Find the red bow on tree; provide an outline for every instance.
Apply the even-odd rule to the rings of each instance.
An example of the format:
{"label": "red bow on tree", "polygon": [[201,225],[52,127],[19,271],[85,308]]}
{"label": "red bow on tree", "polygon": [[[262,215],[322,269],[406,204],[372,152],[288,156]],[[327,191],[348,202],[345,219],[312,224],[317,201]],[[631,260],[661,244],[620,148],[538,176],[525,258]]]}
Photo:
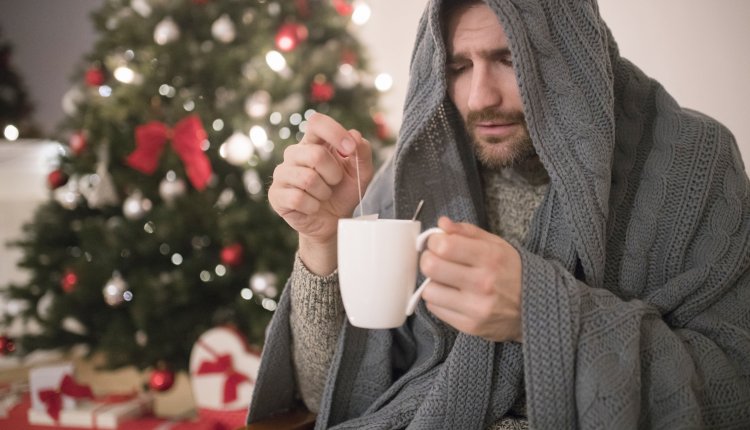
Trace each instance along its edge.
{"label": "red bow on tree", "polygon": [[223,402],[226,404],[232,402],[238,398],[237,389],[239,384],[246,381],[250,383],[250,378],[234,369],[231,355],[226,354],[224,355],[219,355],[215,361],[206,361],[202,362],[197,371],[198,375],[217,373],[221,373],[226,374],[227,378],[224,385]]}
{"label": "red bow on tree", "polygon": [[126,161],[129,166],[145,174],[153,174],[157,167],[159,159],[167,140],[171,139],[173,149],[183,161],[187,175],[192,185],[199,190],[204,189],[212,173],[210,161],[201,148],[201,143],[208,138],[198,116],[191,115],[179,121],[172,130],[166,125],[156,120],[137,127],[135,131],[136,147],[135,151],[128,156]]}
{"label": "red bow on tree", "polygon": [[58,389],[53,389],[41,390],[39,393],[39,398],[46,406],[47,413],[56,421],[58,420],[60,411],[62,407],[62,396],[64,395],[75,398],[84,398],[93,399],[93,394],[91,390],[88,386],[79,384],[69,375],[65,375]]}

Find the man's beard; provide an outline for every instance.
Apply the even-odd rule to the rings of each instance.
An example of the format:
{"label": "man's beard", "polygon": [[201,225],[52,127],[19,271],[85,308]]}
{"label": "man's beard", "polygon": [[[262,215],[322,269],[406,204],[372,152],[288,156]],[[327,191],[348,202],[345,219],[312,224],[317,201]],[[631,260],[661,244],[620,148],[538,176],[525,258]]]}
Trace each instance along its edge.
{"label": "man's beard", "polygon": [[[465,121],[467,131],[471,139],[476,156],[482,165],[491,169],[499,169],[514,166],[536,155],[528,130],[523,113],[519,111],[503,112],[491,109],[486,109],[481,111],[473,111],[469,113]],[[506,124],[514,123],[521,126],[515,134],[503,137],[485,136],[480,137],[476,133],[476,124],[488,121]]]}

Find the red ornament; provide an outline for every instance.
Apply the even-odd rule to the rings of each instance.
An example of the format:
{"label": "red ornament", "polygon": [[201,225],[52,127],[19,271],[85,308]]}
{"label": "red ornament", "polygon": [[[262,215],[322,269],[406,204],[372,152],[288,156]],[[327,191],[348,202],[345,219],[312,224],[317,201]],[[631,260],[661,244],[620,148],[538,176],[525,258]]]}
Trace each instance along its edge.
{"label": "red ornament", "polygon": [[175,380],[174,372],[166,368],[160,368],[155,370],[150,374],[149,381],[149,386],[153,391],[163,392],[170,389],[173,385]]}
{"label": "red ornament", "polygon": [[376,134],[379,139],[384,140],[390,138],[390,131],[386,122],[385,115],[380,112],[373,114],[373,120],[376,127]]}
{"label": "red ornament", "polygon": [[69,142],[69,146],[75,156],[79,155],[86,149],[87,145],[86,135],[82,130],[71,135]]}
{"label": "red ornament", "polygon": [[298,23],[285,23],[279,29],[275,37],[275,43],[279,50],[286,52],[294,50],[300,42],[305,40],[308,35],[307,27]]}
{"label": "red ornament", "polygon": [[12,338],[4,335],[0,335],[0,356],[4,356],[13,353],[15,350],[15,343]]}
{"label": "red ornament", "polygon": [[48,174],[47,179],[47,184],[49,188],[53,190],[58,188],[66,184],[68,180],[68,176],[60,169],[56,169]]}
{"label": "red ornament", "polygon": [[232,267],[236,267],[240,266],[243,262],[244,251],[242,245],[238,243],[226,246],[222,249],[220,254],[220,258],[223,264]]}
{"label": "red ornament", "polygon": [[95,66],[88,69],[85,74],[85,82],[90,86],[99,86],[103,85],[105,81],[105,77],[104,72],[101,68]]}
{"label": "red ornament", "polygon": [[64,292],[68,293],[72,293],[76,289],[78,281],[78,275],[74,271],[69,269],[70,270],[66,270],[62,277],[61,282],[61,286]]}
{"label": "red ornament", "polygon": [[311,85],[310,94],[312,101],[317,103],[321,103],[330,101],[333,97],[335,93],[335,90],[332,84],[324,80],[320,80],[316,79]]}
{"label": "red ornament", "polygon": [[353,11],[353,7],[348,0],[332,0],[332,3],[336,11],[342,16],[347,16],[351,15]]}

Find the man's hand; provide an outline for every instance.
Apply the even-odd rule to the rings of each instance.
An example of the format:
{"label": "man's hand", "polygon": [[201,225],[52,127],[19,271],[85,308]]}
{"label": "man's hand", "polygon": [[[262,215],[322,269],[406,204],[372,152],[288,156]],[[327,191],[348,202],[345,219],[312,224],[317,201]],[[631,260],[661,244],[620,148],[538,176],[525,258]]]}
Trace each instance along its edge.
{"label": "man's hand", "polygon": [[445,322],[462,332],[498,342],[507,341],[522,342],[521,305],[521,261],[519,253],[505,240],[470,224],[454,222],[442,216],[437,224],[446,234],[435,234],[428,239],[427,248],[420,258],[420,267],[423,273],[432,280],[425,289],[422,296],[431,312]]}
{"label": "man's hand", "polygon": [[[370,144],[355,130],[348,131],[336,121],[325,115],[316,113],[308,121],[306,133],[299,143],[288,147],[284,153],[284,161],[276,167],[269,193],[269,201],[272,207],[300,236],[300,257],[310,271],[324,276],[336,268],[336,235],[338,219],[350,216],[359,201],[359,186],[364,192],[374,173]],[[354,160],[358,160],[361,184],[357,185],[357,167]]]}

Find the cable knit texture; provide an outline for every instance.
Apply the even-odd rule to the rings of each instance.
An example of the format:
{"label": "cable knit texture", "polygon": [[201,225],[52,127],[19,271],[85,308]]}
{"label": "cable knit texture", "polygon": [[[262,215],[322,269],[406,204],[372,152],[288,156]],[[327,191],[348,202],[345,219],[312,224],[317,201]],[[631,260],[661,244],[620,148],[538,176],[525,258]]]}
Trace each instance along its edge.
{"label": "cable knit texture", "polygon": [[[533,218],[522,257],[524,344],[494,343],[455,332],[428,313],[422,304],[402,328],[390,330],[362,330],[343,324],[322,400],[316,427],[350,429],[482,429],[504,417],[525,388],[530,427],[538,429],[750,428],[750,186],[732,134],[714,120],[680,107],[660,85],[622,57],[593,0],[488,0],[507,33],[531,138],[550,177],[550,188]],[[378,208],[382,217],[409,218],[420,199],[426,200],[421,215],[424,226],[432,226],[441,215],[487,227],[479,175],[455,108],[445,99],[445,54],[439,19],[440,0],[431,0],[421,21],[411,64],[410,82],[397,152],[367,190],[367,208]],[[248,419],[254,421],[295,406],[289,323],[289,292],[287,288],[272,322]]]}

